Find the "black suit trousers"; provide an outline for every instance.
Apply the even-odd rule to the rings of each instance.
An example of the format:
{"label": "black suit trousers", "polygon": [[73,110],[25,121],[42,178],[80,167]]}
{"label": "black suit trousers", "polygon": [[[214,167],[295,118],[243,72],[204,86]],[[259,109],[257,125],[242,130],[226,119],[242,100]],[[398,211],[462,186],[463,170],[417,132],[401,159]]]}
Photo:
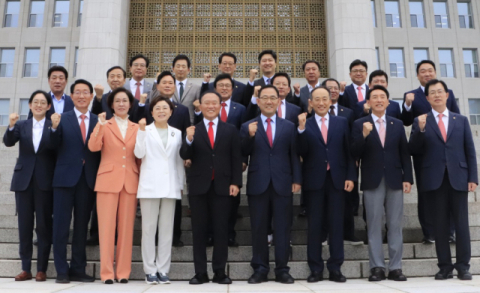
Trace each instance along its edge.
{"label": "black suit trousers", "polygon": [[192,231],[193,239],[194,265],[196,274],[200,274],[207,273],[207,262],[206,247],[208,235],[208,223],[210,218],[212,223],[214,243],[212,259],[212,268],[214,272],[220,271],[225,273],[226,264],[228,257],[228,220],[231,208],[232,197],[228,196],[221,196],[216,194],[214,190],[214,182],[213,180],[206,194],[189,196],[189,200],[191,212]]}
{"label": "black suit trousers", "polygon": [[22,263],[22,271],[31,272],[31,263],[33,251],[32,243],[34,224],[36,222],[35,230],[37,235],[38,241],[37,271],[47,272],[47,270],[52,241],[53,203],[53,191],[44,191],[39,188],[35,175],[33,175],[30,183],[25,191],[19,191],[15,192],[16,205],[18,216],[19,238],[20,242],[19,252]]}

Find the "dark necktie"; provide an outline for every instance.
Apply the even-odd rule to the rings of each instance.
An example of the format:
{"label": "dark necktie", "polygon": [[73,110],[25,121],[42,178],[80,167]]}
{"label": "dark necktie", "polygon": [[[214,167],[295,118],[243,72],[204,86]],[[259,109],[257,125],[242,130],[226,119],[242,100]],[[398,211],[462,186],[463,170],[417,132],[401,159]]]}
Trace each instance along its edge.
{"label": "dark necktie", "polygon": [[180,87],[180,91],[179,96],[180,94],[179,98],[180,96],[180,101],[182,101],[184,90],[183,83],[181,82],[179,83]]}
{"label": "dark necktie", "polygon": [[335,110],[334,112],[335,108],[332,104],[330,107],[329,115],[330,113],[331,116],[335,116]]}
{"label": "dark necktie", "polygon": [[270,83],[270,78],[267,78],[266,83],[266,85],[269,85]]}

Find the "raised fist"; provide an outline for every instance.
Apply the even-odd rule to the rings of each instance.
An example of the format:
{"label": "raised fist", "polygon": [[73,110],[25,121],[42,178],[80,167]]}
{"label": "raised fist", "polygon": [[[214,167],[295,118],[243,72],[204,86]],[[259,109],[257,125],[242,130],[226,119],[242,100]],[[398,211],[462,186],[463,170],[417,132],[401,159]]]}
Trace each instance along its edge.
{"label": "raised fist", "polygon": [[140,104],[144,104],[146,103],[147,95],[149,94],[144,93],[140,95],[140,99],[139,102]]}
{"label": "raised fist", "polygon": [[57,129],[57,128],[59,124],[61,119],[61,115],[59,113],[55,113],[51,115],[52,129]]}
{"label": "raised fist", "polygon": [[340,92],[344,92],[345,91],[346,83],[345,81],[341,81],[340,84]]}
{"label": "raised fist", "polygon": [[257,121],[255,122],[250,123],[248,129],[249,127],[249,133],[250,137],[254,137],[256,133],[258,125],[257,126],[258,122]]}
{"label": "raised fist", "polygon": [[191,126],[186,129],[187,137],[188,141],[193,141],[193,139],[195,132],[195,126]]}
{"label": "raised fist", "polygon": [[412,104],[414,100],[415,94],[413,93],[408,93],[405,98],[405,102],[406,106],[410,107]]}
{"label": "raised fist", "polygon": [[16,123],[19,119],[19,115],[16,113],[11,113],[9,116],[9,128],[10,128],[14,127]]}
{"label": "raised fist", "polygon": [[200,112],[200,103],[198,99],[196,100],[194,100],[193,105],[195,109],[196,112]]}
{"label": "raised fist", "polygon": [[146,120],[147,119],[143,118],[137,123],[139,124],[139,128],[141,131],[145,131],[146,124]]}
{"label": "raised fist", "polygon": [[293,86],[295,94],[295,95],[299,96],[297,95],[300,95],[300,85],[299,83],[295,83]]}
{"label": "raised fist", "polygon": [[368,114],[370,109],[371,109],[370,105],[367,103],[365,103],[363,109],[364,107],[364,112]]}
{"label": "raised fist", "polygon": [[299,128],[300,130],[304,130],[305,128],[307,113],[301,113],[298,117]]}
{"label": "raised fist", "polygon": [[102,114],[101,112],[98,116],[99,123],[100,121],[102,124],[105,123],[106,119],[106,114],[104,111]]}
{"label": "raised fist", "polygon": [[258,73],[258,69],[251,69],[249,73],[249,78],[250,82],[253,82],[255,78]]}
{"label": "raised fist", "polygon": [[364,122],[363,125],[363,134],[364,138],[368,136],[372,130],[373,128],[373,127],[372,123],[368,122]]}
{"label": "raised fist", "polygon": [[212,76],[210,73],[204,73],[204,82],[208,83],[210,80]]}
{"label": "raised fist", "polygon": [[100,84],[96,84],[94,88],[95,94],[97,99],[100,100],[102,99],[102,96],[104,91],[104,87]]}
{"label": "raised fist", "polygon": [[418,116],[418,124],[421,131],[424,131],[425,130],[427,114],[423,114],[423,115]]}
{"label": "raised fist", "polygon": [[254,89],[254,94],[253,96],[258,98],[259,91],[261,88],[261,86],[255,86]]}

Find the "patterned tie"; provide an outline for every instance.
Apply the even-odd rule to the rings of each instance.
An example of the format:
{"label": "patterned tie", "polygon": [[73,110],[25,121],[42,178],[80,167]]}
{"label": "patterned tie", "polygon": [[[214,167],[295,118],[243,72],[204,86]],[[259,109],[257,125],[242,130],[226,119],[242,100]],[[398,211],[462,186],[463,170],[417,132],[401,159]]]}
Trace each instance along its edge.
{"label": "patterned tie", "polygon": [[330,108],[329,115],[333,116],[337,116],[335,114],[335,106],[331,105]]}
{"label": "patterned tie", "polygon": [[283,118],[281,106],[283,102],[284,101],[280,101],[277,112],[278,117]]}
{"label": "patterned tie", "polygon": [[[327,130],[326,122],[325,124],[326,119],[325,117],[321,117],[321,123],[322,121],[321,129],[321,133],[324,140],[325,144],[327,144],[328,128]],[[330,168],[329,163],[327,163],[327,172]]]}
{"label": "patterned tie", "polygon": [[227,115],[225,107],[226,107],[226,103],[224,102],[221,103],[222,108],[221,110],[221,114],[220,118],[222,122],[226,122],[227,120]]}
{"label": "patterned tie", "polygon": [[182,101],[184,90],[183,83],[181,82],[179,83],[180,87],[180,94],[179,92],[180,97],[180,101]]}
{"label": "patterned tie", "polygon": [[357,87],[358,92],[357,97],[359,102],[362,102],[364,99],[361,89],[363,88],[359,86],[360,87]]}
{"label": "patterned tie", "polygon": [[84,144],[86,141],[86,128],[85,121],[84,121],[86,117],[86,115],[82,114],[80,116],[81,120],[82,119],[80,124],[80,128]]}
{"label": "patterned tie", "polygon": [[141,96],[140,89],[141,83],[139,82],[137,82],[136,85],[137,86],[135,94],[135,99],[140,100],[140,94]]}
{"label": "patterned tie", "polygon": [[266,119],[267,124],[267,128],[266,132],[267,136],[270,146],[271,147],[273,147],[273,144],[272,131],[270,122],[273,121],[269,118]]}
{"label": "patterned tie", "polygon": [[383,119],[380,118],[376,120],[379,124],[379,135],[382,145],[382,147],[384,147],[385,139],[385,128]]}
{"label": "patterned tie", "polygon": [[[208,136],[211,144],[212,150],[214,147],[214,137],[213,124],[214,124],[211,120],[209,123]],[[214,170],[212,170],[212,178],[211,178],[213,181],[214,177]]]}
{"label": "patterned tie", "polygon": [[438,113],[438,118],[439,118],[438,122],[438,126],[442,135],[443,138],[446,143],[447,137],[445,126],[442,118],[445,115],[440,113],[439,115]]}

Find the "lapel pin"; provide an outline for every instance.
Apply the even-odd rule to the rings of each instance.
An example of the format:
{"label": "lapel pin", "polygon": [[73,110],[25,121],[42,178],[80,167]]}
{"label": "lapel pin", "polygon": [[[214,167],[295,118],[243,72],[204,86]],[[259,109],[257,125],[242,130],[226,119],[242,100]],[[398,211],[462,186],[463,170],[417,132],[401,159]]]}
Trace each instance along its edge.
{"label": "lapel pin", "polygon": [[235,86],[235,88],[238,88],[238,86]]}
{"label": "lapel pin", "polygon": [[393,124],[393,122],[390,123]]}
{"label": "lapel pin", "polygon": [[456,116],[453,116],[453,119],[456,119]]}
{"label": "lapel pin", "polygon": [[343,111],[343,109],[339,109],[342,111]]}
{"label": "lapel pin", "polygon": [[175,135],[174,131],[173,133],[172,131],[171,136],[174,137]]}

